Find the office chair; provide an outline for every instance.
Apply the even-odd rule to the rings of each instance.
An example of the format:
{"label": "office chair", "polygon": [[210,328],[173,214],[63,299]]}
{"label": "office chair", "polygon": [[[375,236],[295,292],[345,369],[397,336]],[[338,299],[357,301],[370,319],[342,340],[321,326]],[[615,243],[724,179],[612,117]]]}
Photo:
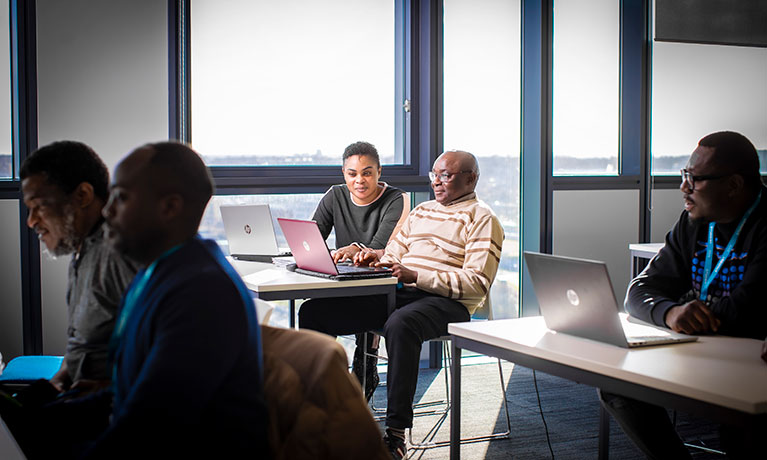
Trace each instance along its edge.
{"label": "office chair", "polygon": [[268,431],[273,459],[278,460],[326,460],[363,458],[373,460],[385,460],[391,458],[383,443],[380,432],[359,392],[358,381],[348,373],[346,353],[340,345],[328,336],[314,331],[286,329],[261,326],[264,363],[264,391],[270,415]]}
{"label": "office chair", "polygon": [[[448,368],[444,374],[445,378],[445,398],[439,400],[414,403],[414,417],[430,415],[436,415],[440,416],[419,442],[413,441],[413,429],[408,430],[408,443],[410,448],[414,450],[420,450],[449,445],[449,441],[434,442],[433,439],[448,416],[452,406],[450,398],[450,378],[448,374],[452,375],[452,362],[450,342],[451,335],[447,335],[432,339],[429,342],[441,342],[443,350],[442,357],[442,369]],[[506,395],[506,390],[503,375],[501,360],[497,359],[498,365],[502,399],[504,408],[506,425],[506,430],[486,435],[477,436],[460,439],[460,443],[487,441],[497,439],[508,439],[510,435],[510,419]],[[471,321],[485,321],[493,319],[490,296],[488,296],[484,305],[472,315]],[[371,405],[377,420],[382,420],[384,411]],[[386,360],[386,357],[379,356],[380,359]],[[383,382],[380,386],[385,386],[387,382]]]}
{"label": "office chair", "polygon": [[12,385],[25,385],[41,379],[50,380],[60,368],[63,360],[63,356],[32,355],[20,356],[13,359],[7,364],[0,375],[0,383]]}

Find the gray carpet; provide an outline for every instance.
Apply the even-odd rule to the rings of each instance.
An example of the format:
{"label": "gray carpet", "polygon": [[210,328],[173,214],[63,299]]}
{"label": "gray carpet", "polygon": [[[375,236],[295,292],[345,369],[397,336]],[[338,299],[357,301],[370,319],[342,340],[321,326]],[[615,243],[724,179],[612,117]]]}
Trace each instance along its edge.
{"label": "gray carpet", "polygon": [[[541,402],[553,453],[555,459],[596,459],[598,450],[598,429],[599,407],[595,388],[537,372],[536,376]],[[546,430],[539,411],[532,370],[504,362],[505,392],[511,419],[511,438],[467,444],[461,446],[461,459],[548,459],[552,457],[546,438]],[[465,364],[462,368],[462,437],[489,434],[491,430],[502,431],[505,427],[497,362],[484,360],[483,364]],[[708,447],[719,447],[717,425],[681,414],[677,418],[678,430],[685,440],[703,441]],[[444,371],[422,369],[415,401],[435,400],[444,397]],[[610,459],[644,459],[642,455],[613,420],[611,426]],[[441,419],[437,415],[415,417],[413,439],[419,440],[428,434],[431,427]],[[439,447],[426,450],[409,450],[409,459],[446,459],[449,455],[449,447]],[[443,422],[433,437],[435,441],[449,440],[449,416]],[[386,407],[385,387],[379,387],[374,397],[374,407]],[[713,459],[722,457],[695,451],[695,459]],[[386,374],[382,371],[380,379],[385,380]]]}

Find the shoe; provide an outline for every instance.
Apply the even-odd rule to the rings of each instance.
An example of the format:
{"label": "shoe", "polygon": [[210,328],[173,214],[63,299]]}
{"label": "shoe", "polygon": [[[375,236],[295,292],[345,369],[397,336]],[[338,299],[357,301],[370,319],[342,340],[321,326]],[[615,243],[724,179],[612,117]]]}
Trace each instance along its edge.
{"label": "shoe", "polygon": [[[373,356],[363,356],[364,354],[361,347],[356,347],[352,365],[352,371],[362,385],[363,379],[363,359],[367,359],[367,374],[365,380],[364,394],[367,402],[369,402],[378,386],[380,379],[377,370],[377,357]],[[377,352],[377,350],[371,349],[368,354],[373,354]]]}
{"label": "shoe", "polygon": [[391,455],[394,460],[400,460],[404,458],[407,452],[405,440],[395,435],[391,435],[389,430],[387,429],[385,434],[383,438],[385,444]]}

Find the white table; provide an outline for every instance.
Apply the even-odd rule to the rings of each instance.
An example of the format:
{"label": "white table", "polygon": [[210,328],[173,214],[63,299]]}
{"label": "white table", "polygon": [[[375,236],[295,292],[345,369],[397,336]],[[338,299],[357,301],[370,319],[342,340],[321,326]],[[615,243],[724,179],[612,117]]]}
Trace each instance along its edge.
{"label": "white table", "polygon": [[389,309],[393,310],[395,304],[397,279],[393,277],[374,278],[346,281],[339,281],[292,272],[268,263],[241,261],[229,258],[230,262],[240,275],[248,288],[255,297],[265,300],[288,300],[290,305],[290,326],[295,328],[295,299],[301,299],[377,295],[386,295]]}
{"label": "white table", "polygon": [[652,257],[656,255],[664,245],[664,243],[634,243],[629,244],[630,260],[631,265],[630,270],[631,279],[635,278],[644,268]]}
{"label": "white table", "polygon": [[[688,412],[701,414],[709,418],[730,423],[744,423],[756,417],[767,417],[767,364],[759,358],[762,342],[758,340],[720,336],[701,336],[698,342],[641,348],[630,350],[565,334],[557,334],[546,329],[542,316],[517,319],[448,324],[448,331],[452,337],[453,362],[451,428],[451,459],[460,459],[460,362],[462,349],[467,349],[561,377],[600,388],[613,393]],[[609,418],[603,409],[600,415],[600,458],[607,458]]]}

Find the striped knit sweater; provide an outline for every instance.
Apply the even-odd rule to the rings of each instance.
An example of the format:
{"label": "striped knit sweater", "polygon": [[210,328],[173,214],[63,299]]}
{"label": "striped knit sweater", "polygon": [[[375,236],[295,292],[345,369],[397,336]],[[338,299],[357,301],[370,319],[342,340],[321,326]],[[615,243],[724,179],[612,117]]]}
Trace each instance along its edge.
{"label": "striped knit sweater", "polygon": [[497,271],[501,254],[504,232],[499,220],[488,206],[477,198],[475,193],[471,193],[447,205],[432,201],[422,203],[411,211],[401,229],[387,245],[382,262],[399,263],[419,274],[415,286],[422,290],[459,301],[466,307],[470,314],[477,310],[484,302]]}

